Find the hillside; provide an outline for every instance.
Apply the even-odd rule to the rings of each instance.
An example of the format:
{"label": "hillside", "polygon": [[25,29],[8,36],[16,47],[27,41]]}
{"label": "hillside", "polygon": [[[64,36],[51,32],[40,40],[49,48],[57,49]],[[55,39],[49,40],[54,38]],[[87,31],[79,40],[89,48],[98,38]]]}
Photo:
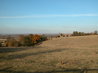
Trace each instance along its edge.
{"label": "hillside", "polygon": [[[98,68],[98,36],[91,35],[93,36],[82,36],[68,37],[54,38],[51,40],[44,41],[43,43],[37,46],[29,48],[0,48],[0,73],[28,73],[41,72],[45,72],[61,70],[68,69],[77,69],[90,68],[90,69],[94,68]],[[64,73],[68,73],[70,72],[66,72]],[[77,72],[72,72],[75,73]]]}

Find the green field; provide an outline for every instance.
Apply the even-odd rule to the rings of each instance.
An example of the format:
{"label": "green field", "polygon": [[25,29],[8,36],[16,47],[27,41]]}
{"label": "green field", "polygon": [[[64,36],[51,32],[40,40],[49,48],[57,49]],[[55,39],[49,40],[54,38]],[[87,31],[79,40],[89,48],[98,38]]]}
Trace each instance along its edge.
{"label": "green field", "polygon": [[[44,73],[42,72],[47,73],[83,73],[82,69],[97,69],[98,67],[98,36],[80,36],[76,37],[71,37],[53,38],[52,40],[48,40],[39,45],[33,47],[17,48],[0,48],[0,73]],[[89,71],[86,73],[98,73],[98,71],[96,70],[91,70],[93,71]]]}

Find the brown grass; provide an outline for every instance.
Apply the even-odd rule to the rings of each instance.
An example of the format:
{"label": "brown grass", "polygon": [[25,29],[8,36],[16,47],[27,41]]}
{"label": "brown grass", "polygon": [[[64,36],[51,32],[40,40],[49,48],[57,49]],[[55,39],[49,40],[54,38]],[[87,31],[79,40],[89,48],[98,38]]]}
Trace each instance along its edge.
{"label": "brown grass", "polygon": [[[57,70],[68,69],[75,69],[92,68],[98,68],[98,36],[93,36],[95,35],[91,36],[84,36],[68,37],[58,38],[54,38],[54,39],[43,42],[41,45],[37,46],[34,48],[29,48],[25,49],[21,48],[19,48],[23,50],[17,50],[17,51],[12,48],[14,50],[6,52],[1,52],[0,55],[0,69],[2,72],[3,73],[12,73],[10,72],[16,73],[20,73],[24,72],[22,73],[32,72],[32,73],[37,71],[38,72],[42,71],[41,72]],[[7,51],[9,49],[8,47]],[[2,49],[1,47],[0,49]]]}

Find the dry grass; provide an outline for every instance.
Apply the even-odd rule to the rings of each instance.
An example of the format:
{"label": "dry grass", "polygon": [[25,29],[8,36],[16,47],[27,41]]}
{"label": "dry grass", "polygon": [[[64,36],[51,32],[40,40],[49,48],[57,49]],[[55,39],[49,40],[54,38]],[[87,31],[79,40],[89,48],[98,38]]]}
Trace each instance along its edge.
{"label": "dry grass", "polygon": [[[54,38],[54,39],[43,42],[42,44],[33,48],[29,48],[23,49],[25,48],[19,48],[22,50],[17,50],[12,48],[12,50],[8,48],[4,49],[9,51],[3,52],[1,50],[3,48],[0,48],[0,67],[1,72],[0,73],[26,73],[41,72],[39,71],[44,72],[56,70],[69,69],[75,69],[92,68],[98,68],[98,36],[77,36],[79,37],[74,37],[58,38]],[[71,73],[73,72],[69,72],[67,73]]]}

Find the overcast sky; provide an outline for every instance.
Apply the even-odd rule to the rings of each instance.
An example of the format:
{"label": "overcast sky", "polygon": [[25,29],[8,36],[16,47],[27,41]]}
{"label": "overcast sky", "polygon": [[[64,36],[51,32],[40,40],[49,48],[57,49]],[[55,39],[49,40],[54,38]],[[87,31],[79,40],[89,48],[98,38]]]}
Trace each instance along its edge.
{"label": "overcast sky", "polygon": [[90,32],[94,31],[98,29],[98,0],[0,0],[0,34],[5,34],[28,33],[73,33],[71,32],[78,30],[76,31]]}

